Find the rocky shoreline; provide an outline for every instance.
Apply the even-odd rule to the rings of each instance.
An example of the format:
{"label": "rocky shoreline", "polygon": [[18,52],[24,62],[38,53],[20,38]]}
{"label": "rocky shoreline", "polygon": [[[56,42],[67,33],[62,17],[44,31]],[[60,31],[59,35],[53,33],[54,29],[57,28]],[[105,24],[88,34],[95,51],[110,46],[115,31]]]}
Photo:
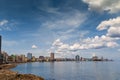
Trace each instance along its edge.
{"label": "rocky shoreline", "polygon": [[17,72],[9,70],[9,69],[13,68],[17,66],[17,64],[13,63],[15,64],[4,64],[0,65],[0,80],[45,80],[43,78],[32,74],[20,74]]}

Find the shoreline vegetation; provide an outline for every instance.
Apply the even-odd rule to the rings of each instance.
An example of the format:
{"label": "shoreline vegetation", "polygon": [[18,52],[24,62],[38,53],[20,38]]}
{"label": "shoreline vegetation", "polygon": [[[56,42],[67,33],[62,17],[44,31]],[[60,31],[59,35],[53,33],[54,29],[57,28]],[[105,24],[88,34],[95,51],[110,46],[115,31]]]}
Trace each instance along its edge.
{"label": "shoreline vegetation", "polygon": [[19,74],[18,72],[12,71],[10,69],[15,67],[19,64],[15,63],[12,63],[8,64],[1,64],[0,67],[0,80],[45,80],[43,78],[32,74]]}

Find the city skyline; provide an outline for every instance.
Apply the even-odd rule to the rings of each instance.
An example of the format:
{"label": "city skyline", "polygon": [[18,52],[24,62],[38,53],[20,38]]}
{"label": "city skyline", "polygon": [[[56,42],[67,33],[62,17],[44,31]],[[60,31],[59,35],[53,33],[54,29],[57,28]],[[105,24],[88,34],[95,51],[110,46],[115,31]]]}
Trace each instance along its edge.
{"label": "city skyline", "polygon": [[1,0],[0,3],[0,34],[2,37],[2,50],[5,51],[9,54],[23,54],[27,55],[28,51],[29,52],[38,57],[41,56],[39,55],[45,56],[49,55],[51,52],[55,53],[56,58],[57,57],[73,57],[77,55],[84,57],[89,57],[93,55],[91,54],[95,54],[98,56],[103,56],[106,58],[115,59],[119,59],[120,61],[120,45],[119,47],[120,41],[120,8],[119,3],[120,5],[120,0],[96,0],[98,1],[90,0],[20,0]]}

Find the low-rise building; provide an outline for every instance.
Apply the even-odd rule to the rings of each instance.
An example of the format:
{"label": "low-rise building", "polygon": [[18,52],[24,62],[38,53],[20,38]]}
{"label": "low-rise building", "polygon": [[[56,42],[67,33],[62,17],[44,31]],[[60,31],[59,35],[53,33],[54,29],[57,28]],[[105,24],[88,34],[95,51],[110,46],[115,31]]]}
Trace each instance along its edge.
{"label": "low-rise building", "polygon": [[14,63],[15,61],[15,57],[13,56],[8,56],[8,61],[7,59],[8,63]]}
{"label": "low-rise building", "polygon": [[8,61],[8,56],[7,52],[4,51],[2,52],[3,56],[3,63],[7,63],[8,62],[7,59]]}
{"label": "low-rise building", "polygon": [[39,61],[42,62],[44,61],[44,56],[39,56]]}
{"label": "low-rise building", "polygon": [[44,57],[45,61],[48,61],[46,62],[50,61],[50,57],[45,57],[45,59]]}
{"label": "low-rise building", "polygon": [[35,56],[32,57],[32,62],[35,62],[36,60]]}
{"label": "low-rise building", "polygon": [[25,62],[25,55],[21,55],[21,62]]}

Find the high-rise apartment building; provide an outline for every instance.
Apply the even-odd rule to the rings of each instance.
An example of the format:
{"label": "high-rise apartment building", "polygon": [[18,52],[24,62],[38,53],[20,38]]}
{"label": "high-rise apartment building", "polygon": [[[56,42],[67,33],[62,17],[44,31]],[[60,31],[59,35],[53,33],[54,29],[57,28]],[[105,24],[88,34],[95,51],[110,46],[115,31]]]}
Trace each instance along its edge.
{"label": "high-rise apartment building", "polygon": [[75,58],[76,61],[80,61],[80,59],[79,55],[76,55]]}
{"label": "high-rise apartment building", "polygon": [[0,64],[4,63],[3,62],[3,55],[1,50],[2,42],[2,36],[0,34]]}
{"label": "high-rise apartment building", "polygon": [[27,56],[28,60],[32,60],[32,53],[27,53]]}
{"label": "high-rise apartment building", "polygon": [[1,50],[2,42],[2,38],[0,34],[0,53],[1,55]]}
{"label": "high-rise apartment building", "polygon": [[54,61],[54,53],[50,53],[50,60]]}

